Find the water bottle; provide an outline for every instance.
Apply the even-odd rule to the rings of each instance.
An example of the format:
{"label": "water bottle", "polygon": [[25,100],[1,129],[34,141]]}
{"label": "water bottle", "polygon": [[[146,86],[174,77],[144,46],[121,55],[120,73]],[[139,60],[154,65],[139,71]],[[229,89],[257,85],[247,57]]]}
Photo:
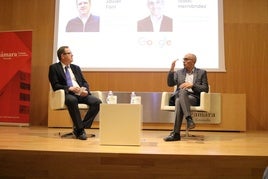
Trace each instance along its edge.
{"label": "water bottle", "polygon": [[130,104],[135,104],[135,98],[136,96],[135,92],[131,92],[130,100]]}
{"label": "water bottle", "polygon": [[107,104],[110,104],[112,102],[110,101],[112,96],[113,96],[113,92],[111,91],[109,91],[106,99]]}

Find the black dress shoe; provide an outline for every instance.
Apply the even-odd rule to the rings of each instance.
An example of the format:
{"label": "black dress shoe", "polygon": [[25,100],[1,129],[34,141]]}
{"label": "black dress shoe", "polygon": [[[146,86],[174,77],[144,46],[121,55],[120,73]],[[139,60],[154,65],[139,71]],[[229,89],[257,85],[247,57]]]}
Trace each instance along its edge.
{"label": "black dress shoe", "polygon": [[73,134],[77,139],[77,137],[79,133],[77,129],[75,127],[73,130]]}
{"label": "black dress shoe", "polygon": [[77,139],[83,140],[87,140],[87,136],[85,132],[82,132],[81,134],[77,136]]}
{"label": "black dress shoe", "polygon": [[84,130],[80,132],[79,132],[75,129],[74,128],[73,133],[77,139],[83,140],[87,140],[87,136],[85,131]]}
{"label": "black dress shoe", "polygon": [[165,137],[163,140],[167,142],[170,141],[180,141],[181,139],[180,134],[172,132],[169,136]]}
{"label": "black dress shoe", "polygon": [[187,129],[191,129],[195,128],[195,124],[192,119],[187,119]]}

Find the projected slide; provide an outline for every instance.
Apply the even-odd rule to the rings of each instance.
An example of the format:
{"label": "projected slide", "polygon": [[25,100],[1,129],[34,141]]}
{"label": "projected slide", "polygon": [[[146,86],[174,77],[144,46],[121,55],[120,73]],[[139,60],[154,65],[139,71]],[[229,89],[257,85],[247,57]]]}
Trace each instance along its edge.
{"label": "projected slide", "polygon": [[68,45],[72,50],[74,57],[74,63],[80,66],[85,71],[167,71],[170,67],[172,61],[178,58],[181,59],[181,63],[177,62],[177,68],[182,67],[182,58],[187,53],[193,53],[197,55],[197,67],[206,69],[209,71],[225,71],[224,58],[223,26],[222,17],[222,0],[90,0],[57,0],[55,26],[54,61],[57,61],[56,52],[57,48],[63,45]]}

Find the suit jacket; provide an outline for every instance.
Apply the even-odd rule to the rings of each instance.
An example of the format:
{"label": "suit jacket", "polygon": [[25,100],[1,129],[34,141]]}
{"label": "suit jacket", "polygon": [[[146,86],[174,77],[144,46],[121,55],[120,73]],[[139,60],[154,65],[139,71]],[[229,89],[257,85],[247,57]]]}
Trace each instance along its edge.
{"label": "suit jacket", "polygon": [[[147,17],[139,21],[138,22],[137,27],[137,31],[140,32],[153,32],[153,25],[151,21],[150,16]],[[173,30],[173,21],[170,17],[164,16],[163,17],[160,28],[160,32],[172,32]]]}
{"label": "suit jacket", "polygon": [[68,22],[66,28],[66,32],[99,32],[99,25],[100,21],[99,16],[91,15],[90,16],[86,22],[85,27],[84,27],[83,23],[79,17],[72,19]]}
{"label": "suit jacket", "polygon": [[[69,93],[67,82],[64,70],[62,66],[61,62],[60,62],[50,65],[49,70],[49,75],[48,75],[51,86],[54,91],[56,90],[63,89],[65,90],[65,93]],[[84,79],[83,75],[79,66],[72,64],[70,64],[70,68],[71,68],[76,80],[80,87],[86,87],[90,95],[90,92],[89,85],[85,79]]]}
{"label": "suit jacket", "polygon": [[[200,93],[203,92],[208,92],[209,90],[207,75],[207,72],[204,70],[197,68],[194,69],[193,78],[193,88],[192,86],[193,93],[196,97],[200,98]],[[173,86],[177,85],[177,89],[175,93],[173,94],[174,96],[178,93],[179,89],[178,87],[183,83],[185,82],[186,73],[186,69],[181,69],[174,72],[170,72],[169,71],[167,80],[168,86]]]}

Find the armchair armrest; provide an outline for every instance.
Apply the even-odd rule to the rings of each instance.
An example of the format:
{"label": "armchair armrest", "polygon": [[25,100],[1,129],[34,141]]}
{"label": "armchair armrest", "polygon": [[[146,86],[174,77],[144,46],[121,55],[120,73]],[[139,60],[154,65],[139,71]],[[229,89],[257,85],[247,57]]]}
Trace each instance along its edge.
{"label": "armchair armrest", "polygon": [[96,97],[99,98],[103,103],[104,98],[103,100],[103,93],[100,91],[91,91],[91,94]]}
{"label": "armchair armrest", "polygon": [[191,110],[196,111],[204,111],[209,112],[210,110],[210,95],[211,97],[210,93],[202,92],[200,94],[200,105],[198,106],[191,106]]}
{"label": "armchair armrest", "polygon": [[175,110],[175,106],[169,106],[169,100],[172,94],[172,92],[162,92],[161,105],[161,110],[169,111],[173,111]]}
{"label": "armchair armrest", "polygon": [[210,97],[211,97],[210,93],[202,92],[201,91],[200,98],[200,106],[201,110],[208,112],[210,111],[210,101],[211,101]]}
{"label": "armchair armrest", "polygon": [[58,109],[62,109],[66,108],[65,105],[64,100],[65,102],[65,97],[64,90],[62,89],[58,90],[55,91],[51,90],[50,89],[49,98],[50,98],[49,101],[51,109],[55,110]]}

